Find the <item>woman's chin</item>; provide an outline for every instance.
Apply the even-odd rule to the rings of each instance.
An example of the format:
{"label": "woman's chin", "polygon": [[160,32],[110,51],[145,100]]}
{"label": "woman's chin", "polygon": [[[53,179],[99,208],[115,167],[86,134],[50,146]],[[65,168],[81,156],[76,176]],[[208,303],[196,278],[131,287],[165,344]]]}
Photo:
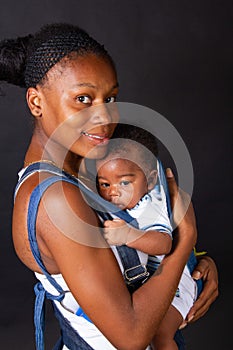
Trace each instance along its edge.
{"label": "woman's chin", "polygon": [[107,152],[107,144],[101,144],[103,145],[99,145],[90,150],[85,156],[85,158],[92,159],[100,159],[104,157],[105,157],[105,156]]}

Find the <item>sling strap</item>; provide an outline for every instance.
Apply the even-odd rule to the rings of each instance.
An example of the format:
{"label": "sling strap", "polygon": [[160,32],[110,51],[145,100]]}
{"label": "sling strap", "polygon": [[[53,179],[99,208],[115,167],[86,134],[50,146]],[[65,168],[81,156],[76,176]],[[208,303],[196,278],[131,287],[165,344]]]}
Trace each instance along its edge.
{"label": "sling strap", "polygon": [[[42,261],[38,247],[36,237],[36,218],[40,201],[43,194],[49,186],[59,181],[63,181],[71,183],[79,187],[81,191],[85,194],[89,204],[94,204],[94,208],[103,219],[110,218],[110,213],[124,220],[133,226],[138,227],[135,219],[130,216],[127,212],[120,210],[91,191],[74,177],[53,165],[48,163],[38,162],[27,167],[15,189],[15,196],[21,183],[29,176],[33,173],[39,171],[46,171],[55,175],[42,181],[32,192],[29,204],[28,213],[28,231],[30,246],[35,259],[44,274],[57,291],[59,295],[55,296],[45,291],[43,285],[39,281],[34,287],[36,298],[34,312],[34,318],[36,342],[36,350],[44,350],[45,298],[54,301],[62,301],[65,295],[65,291],[47,271]],[[140,262],[137,252],[134,249],[124,246],[118,252],[125,270],[125,279],[127,284],[132,286],[132,292],[134,289],[134,285],[139,286],[148,278],[148,273],[146,268]],[[90,350],[92,349],[71,326],[58,309],[53,302],[54,311],[55,315],[59,322],[61,331],[61,337],[55,345],[54,350],[60,350],[64,344],[71,350]],[[185,350],[182,336],[179,331],[175,337],[179,346],[179,350]],[[168,212],[171,214],[169,197],[167,198]],[[165,191],[167,197],[168,191],[166,187],[166,180],[163,184]],[[162,174],[162,172],[159,179],[163,181]],[[191,264],[195,265],[194,258]]]}
{"label": "sling strap", "polygon": [[[101,215],[107,215],[107,210],[108,210],[129,223],[136,225],[136,221],[125,212],[121,211],[89,190],[76,179],[53,165],[45,163],[34,163],[26,169],[15,189],[15,196],[21,183],[26,180],[27,177],[37,171],[47,171],[55,175],[44,180],[34,189],[31,195],[29,203],[27,220],[29,240],[32,253],[41,270],[48,280],[57,291],[59,295],[55,296],[47,292],[44,288],[41,282],[37,282],[34,288],[35,294],[36,296],[34,310],[34,318],[36,345],[36,350],[44,350],[45,307],[45,299],[62,301],[65,295],[65,292],[62,288],[48,272],[43,264],[37,243],[36,234],[36,220],[39,204],[43,194],[49,186],[59,181],[63,181],[71,183],[79,187],[89,200],[89,203],[92,202],[98,207],[97,212]],[[71,326],[54,304],[54,312],[59,322],[61,330],[61,338],[55,345],[54,350],[61,349],[64,343],[69,349],[73,350],[78,349],[82,350],[86,349],[88,350],[92,349],[79,335]],[[131,252],[131,256],[135,257],[133,263],[136,263],[136,273],[135,280],[141,279],[142,275],[140,268],[140,261],[136,251],[130,248]],[[131,268],[134,267],[129,258],[127,261]],[[122,250],[129,250],[129,247],[125,246]],[[130,253],[126,252],[124,254],[130,256]],[[142,273],[145,273],[144,268]],[[96,202],[98,197],[98,202]]]}
{"label": "sling strap", "polygon": [[[104,220],[111,219],[115,216],[123,220],[132,226],[138,228],[137,220],[130,216],[130,214],[125,211],[121,210],[113,204],[107,201],[89,189],[76,178],[63,170],[50,163],[38,162],[39,163],[34,163],[28,166],[21,178],[20,182],[25,181],[28,176],[37,171],[46,171],[55,175],[58,176],[57,181],[64,181],[69,182],[79,187],[82,192],[85,196],[88,203],[99,215]],[[121,259],[124,270],[124,278],[127,285],[132,292],[142,284],[149,276],[146,266],[141,264],[138,254],[136,250],[125,245],[121,245],[116,248]],[[39,191],[41,191],[42,187],[35,194],[36,197]],[[17,192],[19,184],[15,187]],[[53,183],[48,182],[48,186]]]}
{"label": "sling strap", "polygon": [[[49,293],[45,290],[41,282],[37,282],[34,288],[35,294],[36,295],[34,309],[34,320],[35,330],[36,350],[44,350],[44,339],[45,317],[45,298],[54,301],[62,301],[65,295],[65,292],[57,282],[48,272],[43,264],[36,240],[36,220],[39,204],[43,194],[49,186],[59,181],[64,180],[62,176],[56,175],[45,180],[38,185],[33,191],[30,198],[28,212],[28,218],[27,222],[28,228],[28,233],[31,250],[35,259],[43,273],[51,284],[58,292],[57,296]],[[59,322],[61,329],[61,338],[57,344],[56,344],[54,349],[58,349],[65,344],[70,350],[81,349],[85,349],[89,350],[92,349],[79,335],[71,326],[68,322],[54,305],[55,311],[55,315]],[[70,182],[67,178],[67,182]],[[75,334],[75,336],[70,336]]]}

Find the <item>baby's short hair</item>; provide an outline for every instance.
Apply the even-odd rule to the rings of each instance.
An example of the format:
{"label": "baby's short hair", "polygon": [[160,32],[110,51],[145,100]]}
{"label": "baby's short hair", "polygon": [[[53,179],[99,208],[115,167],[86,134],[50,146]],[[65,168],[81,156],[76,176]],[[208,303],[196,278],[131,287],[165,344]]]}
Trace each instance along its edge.
{"label": "baby's short hair", "polygon": [[[147,173],[154,169],[157,169],[157,164],[158,148],[157,141],[156,137],[146,130],[139,127],[127,124],[118,124],[116,128],[112,139],[109,143],[107,155],[106,155],[105,159],[116,158],[124,158],[135,162]],[[133,156],[131,155],[134,154],[133,158],[129,158]]]}

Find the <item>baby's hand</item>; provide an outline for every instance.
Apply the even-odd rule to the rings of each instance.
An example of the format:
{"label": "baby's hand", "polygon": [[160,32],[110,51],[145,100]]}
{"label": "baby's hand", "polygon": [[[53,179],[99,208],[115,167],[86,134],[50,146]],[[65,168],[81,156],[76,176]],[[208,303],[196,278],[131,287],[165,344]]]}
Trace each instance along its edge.
{"label": "baby's hand", "polygon": [[126,223],[124,220],[119,219],[116,219],[112,220],[108,220],[104,222],[104,236],[109,245],[122,245],[127,243],[127,239],[130,229],[130,228]]}

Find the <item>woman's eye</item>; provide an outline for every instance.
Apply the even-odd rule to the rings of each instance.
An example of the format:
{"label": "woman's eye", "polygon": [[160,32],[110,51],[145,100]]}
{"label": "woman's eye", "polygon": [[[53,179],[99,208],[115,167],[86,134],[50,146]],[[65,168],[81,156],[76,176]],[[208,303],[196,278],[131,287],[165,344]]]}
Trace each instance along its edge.
{"label": "woman's eye", "polygon": [[112,97],[108,97],[105,101],[105,103],[111,103],[116,102],[116,96],[110,96]]}
{"label": "woman's eye", "polygon": [[86,104],[90,104],[91,102],[91,98],[88,96],[82,95],[84,96],[78,96],[77,99],[79,102]]}

